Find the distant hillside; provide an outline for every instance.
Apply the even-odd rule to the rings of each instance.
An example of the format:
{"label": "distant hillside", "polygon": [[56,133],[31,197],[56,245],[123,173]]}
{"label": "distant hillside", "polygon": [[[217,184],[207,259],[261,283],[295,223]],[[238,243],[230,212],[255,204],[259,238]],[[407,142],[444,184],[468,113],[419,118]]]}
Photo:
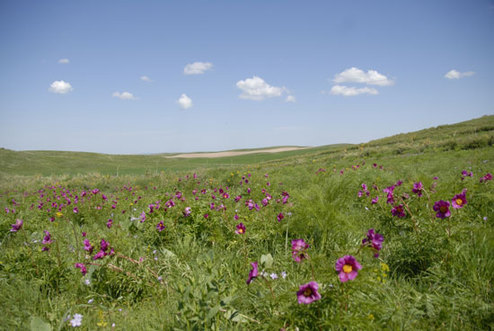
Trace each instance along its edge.
{"label": "distant hillside", "polygon": [[[289,164],[304,159],[320,157],[329,157],[340,158],[344,156],[367,157],[382,155],[416,154],[441,151],[475,149],[489,147],[494,144],[494,116],[490,115],[468,121],[450,125],[444,125],[414,132],[396,135],[357,145],[345,144],[329,145],[275,153],[261,153],[205,159],[206,158],[170,158],[173,154],[131,155],[114,155],[78,152],[44,151],[14,151],[0,148],[0,176],[21,175],[29,176],[34,175],[46,176],[53,175],[69,175],[94,173],[113,175],[157,173],[163,172],[245,165],[251,166],[266,162]],[[238,151],[254,151],[250,149]]]}

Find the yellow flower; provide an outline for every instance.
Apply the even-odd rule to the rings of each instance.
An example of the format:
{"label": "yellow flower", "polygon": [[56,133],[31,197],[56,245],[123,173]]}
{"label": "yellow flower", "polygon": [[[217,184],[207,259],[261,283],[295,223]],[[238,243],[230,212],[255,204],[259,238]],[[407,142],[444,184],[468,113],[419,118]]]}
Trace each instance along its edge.
{"label": "yellow flower", "polygon": [[58,213],[57,211],[56,216],[60,218],[61,217],[63,216],[63,213],[59,212]]}
{"label": "yellow flower", "polygon": [[369,320],[374,320],[374,315],[372,314],[370,314],[367,316]]}

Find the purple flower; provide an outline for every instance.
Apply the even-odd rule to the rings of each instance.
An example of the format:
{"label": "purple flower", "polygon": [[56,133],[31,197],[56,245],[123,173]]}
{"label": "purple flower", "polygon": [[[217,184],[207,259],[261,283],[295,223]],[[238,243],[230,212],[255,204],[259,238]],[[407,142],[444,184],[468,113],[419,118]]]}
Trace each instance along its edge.
{"label": "purple flower", "polygon": [[292,240],[292,257],[296,262],[300,262],[307,257],[307,255],[306,251],[309,247],[309,245],[302,239],[295,239],[297,240]]}
{"label": "purple flower", "polygon": [[402,218],[406,216],[405,212],[404,211],[403,204],[399,204],[401,205],[394,206],[391,211],[392,215],[398,217],[398,218]]}
{"label": "purple flower", "polygon": [[16,232],[22,228],[23,224],[23,220],[19,219],[17,219],[15,224],[10,225],[12,226],[12,227],[10,231],[12,232]]}
{"label": "purple flower", "polygon": [[236,226],[236,230],[235,233],[238,234],[244,234],[246,230],[245,224],[241,223]]}
{"label": "purple flower", "polygon": [[[362,243],[363,245],[370,244],[376,251],[380,251],[382,248],[382,244],[384,240],[384,237],[373,229],[369,229],[367,234],[367,238],[363,238]],[[379,253],[375,253],[374,257],[379,257]]]}
{"label": "purple flower", "polygon": [[492,180],[492,175],[491,173],[487,173],[486,175],[480,178],[480,183],[481,183]]}
{"label": "purple flower", "polygon": [[460,194],[458,194],[453,197],[452,202],[452,206],[454,209],[458,209],[463,208],[464,205],[467,204],[466,195],[466,190],[465,190]]}
{"label": "purple flower", "polygon": [[79,268],[83,276],[86,275],[87,271],[87,270],[84,264],[80,263],[76,263],[75,266],[75,268]]}
{"label": "purple flower", "polygon": [[436,217],[439,218],[443,219],[448,217],[452,214],[451,213],[449,209],[450,203],[446,201],[442,200],[436,201],[433,207],[433,210],[437,212]]}
{"label": "purple flower", "polygon": [[164,221],[161,221],[157,224],[156,229],[160,232],[162,232],[165,228],[166,227],[163,222]]}
{"label": "purple flower", "polygon": [[100,246],[102,251],[106,252],[107,248],[108,250],[109,245],[110,244],[103,239],[101,239]]}
{"label": "purple flower", "polygon": [[280,222],[284,219],[284,217],[283,213],[279,213],[277,216],[277,221]]}
{"label": "purple flower", "polygon": [[354,257],[350,255],[347,255],[341,258],[336,261],[335,268],[338,273],[339,271],[339,278],[341,282],[345,282],[349,280],[354,280],[357,276],[359,271],[362,267]]}
{"label": "purple flower", "polygon": [[318,283],[313,281],[303,285],[300,285],[299,290],[298,292],[297,290],[297,295],[298,303],[301,304],[309,304],[322,298],[321,297],[321,296],[318,292]]}
{"label": "purple flower", "polygon": [[413,184],[413,187],[412,192],[415,193],[420,197],[423,195],[422,190],[423,190],[423,186],[422,182],[417,182]]}
{"label": "purple flower", "polygon": [[186,207],[183,213],[184,217],[186,217],[190,216],[191,212],[191,207]]}
{"label": "purple flower", "polygon": [[256,261],[251,263],[252,268],[249,273],[248,280],[245,282],[249,285],[252,281],[252,280],[258,276],[258,262]]}
{"label": "purple flower", "polygon": [[377,204],[378,200],[379,200],[379,196],[377,196],[371,200],[371,204]]}
{"label": "purple flower", "polygon": [[47,244],[51,244],[53,241],[51,239],[51,234],[47,231],[46,230],[44,231],[45,235],[43,239],[42,244],[47,245]]}
{"label": "purple flower", "polygon": [[91,245],[89,240],[87,239],[85,239],[84,242],[84,250],[88,251],[91,254],[93,250],[93,246]]}
{"label": "purple flower", "polygon": [[107,228],[110,229],[112,227],[113,221],[112,219],[108,219],[107,223],[106,224]]}
{"label": "purple flower", "polygon": [[103,258],[105,256],[105,252],[102,250],[100,250],[93,258],[93,260],[95,260]]}

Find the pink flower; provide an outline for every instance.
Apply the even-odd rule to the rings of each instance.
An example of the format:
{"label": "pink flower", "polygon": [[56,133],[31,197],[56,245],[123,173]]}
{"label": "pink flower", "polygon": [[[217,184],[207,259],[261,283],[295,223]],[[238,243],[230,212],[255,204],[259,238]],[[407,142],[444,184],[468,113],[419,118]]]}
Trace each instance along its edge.
{"label": "pink flower", "polygon": [[236,226],[236,229],[235,233],[238,234],[245,234],[246,228],[244,224],[242,223],[241,223]]}
{"label": "pink flower", "polygon": [[15,224],[10,225],[12,226],[12,227],[10,231],[12,232],[16,232],[22,228],[23,224],[23,220],[19,219],[17,219]]}
{"label": "pink flower", "polygon": [[258,262],[256,261],[251,263],[252,268],[249,273],[248,280],[245,282],[249,285],[252,281],[254,278],[258,277]]}
{"label": "pink flower", "polygon": [[303,285],[300,285],[299,290],[298,292],[297,290],[297,295],[298,303],[301,304],[309,304],[322,298],[321,297],[321,296],[318,292],[318,283],[313,281]]}
{"label": "pink flower", "polygon": [[463,208],[466,203],[467,205],[466,194],[466,190],[465,190],[460,194],[458,194],[453,197],[452,201],[452,205],[454,209],[458,209]]}
{"label": "pink flower", "polygon": [[292,257],[296,262],[300,262],[307,257],[307,253],[306,252],[309,247],[309,245],[302,239],[295,239],[297,240],[292,240]]}
{"label": "pink flower", "polygon": [[335,268],[336,271],[339,272],[339,278],[341,282],[345,282],[349,280],[354,280],[357,276],[359,271],[362,267],[354,257],[350,255],[347,255],[341,258],[336,261]]}

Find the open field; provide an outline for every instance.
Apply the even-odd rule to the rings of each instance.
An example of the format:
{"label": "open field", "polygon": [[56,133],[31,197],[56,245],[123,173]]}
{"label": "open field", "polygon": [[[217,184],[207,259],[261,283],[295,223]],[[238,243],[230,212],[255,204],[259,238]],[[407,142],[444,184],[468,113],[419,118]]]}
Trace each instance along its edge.
{"label": "open field", "polygon": [[491,175],[494,171],[494,116],[487,116],[471,121],[403,134],[357,145],[331,145],[272,153],[260,153],[214,158],[172,158],[168,155],[111,155],[65,152],[0,150],[0,297],[1,329],[67,330],[78,324],[81,329],[135,330],[212,329],[224,330],[435,329],[477,330],[494,328],[492,280],[494,273],[494,189]]}

